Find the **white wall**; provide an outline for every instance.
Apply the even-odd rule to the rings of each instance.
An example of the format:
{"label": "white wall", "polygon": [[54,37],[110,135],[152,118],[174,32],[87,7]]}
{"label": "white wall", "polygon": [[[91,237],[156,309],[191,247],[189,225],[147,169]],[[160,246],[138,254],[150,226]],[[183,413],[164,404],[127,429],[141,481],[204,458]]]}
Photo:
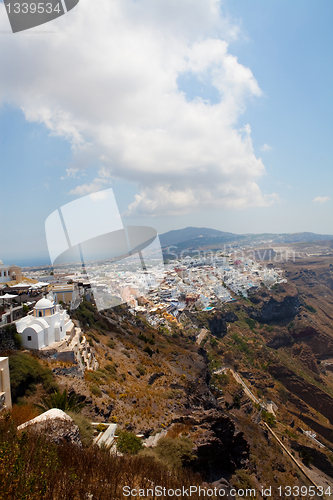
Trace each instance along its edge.
{"label": "white wall", "polygon": [[[34,349],[38,350],[42,348],[45,344],[44,337],[44,329],[39,325],[34,325],[34,328],[30,327],[26,328],[21,335],[22,342],[22,346],[30,349]],[[31,338],[31,340],[28,340],[29,335]]]}
{"label": "white wall", "polygon": [[11,408],[12,404],[11,400],[10,379],[8,357],[0,357],[0,392],[4,392],[5,394],[5,404],[7,408]]}

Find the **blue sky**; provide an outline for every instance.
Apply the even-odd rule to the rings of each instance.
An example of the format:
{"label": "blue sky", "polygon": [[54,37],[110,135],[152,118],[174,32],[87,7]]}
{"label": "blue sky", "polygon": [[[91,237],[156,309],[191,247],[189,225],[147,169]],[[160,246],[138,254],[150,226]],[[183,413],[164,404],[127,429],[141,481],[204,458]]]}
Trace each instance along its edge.
{"label": "blue sky", "polygon": [[52,23],[53,33],[38,33],[42,28],[11,35],[4,10],[0,4],[0,62],[3,69],[0,81],[0,149],[1,183],[0,259],[7,262],[28,263],[49,263],[44,230],[45,219],[54,210],[80,196],[112,186],[125,224],[145,224],[163,232],[188,226],[204,226],[237,233],[313,231],[333,235],[332,210],[332,23],[333,5],[330,0],[304,1],[228,0],[220,4],[216,0],[136,1],[100,0],[105,11],[91,13],[91,1],[82,0],[75,10]]}

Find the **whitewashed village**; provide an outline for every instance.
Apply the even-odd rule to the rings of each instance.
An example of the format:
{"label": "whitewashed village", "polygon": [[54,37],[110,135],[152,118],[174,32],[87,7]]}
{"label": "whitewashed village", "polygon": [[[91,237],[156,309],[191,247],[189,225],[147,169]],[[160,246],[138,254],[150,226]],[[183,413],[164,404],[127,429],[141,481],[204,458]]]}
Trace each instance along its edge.
{"label": "whitewashed village", "polygon": [[10,324],[15,324],[17,332],[20,336],[23,348],[42,350],[56,349],[59,359],[73,358],[82,369],[97,369],[99,363],[94,357],[80,328],[75,326],[70,317],[70,312],[76,309],[84,297],[90,300],[97,297],[98,307],[101,310],[112,304],[128,304],[130,314],[142,316],[153,327],[163,326],[167,328],[175,324],[181,327],[181,316],[185,309],[194,312],[211,311],[225,303],[236,301],[239,296],[247,298],[249,289],[257,289],[261,286],[271,287],[278,283],[286,282],[282,272],[278,269],[264,265],[252,259],[235,260],[232,255],[220,255],[197,258],[186,257],[181,260],[176,260],[164,266],[151,266],[146,269],[126,270],[127,263],[120,262],[112,265],[111,272],[109,263],[100,263],[90,266],[89,274],[76,271],[78,266],[63,266],[59,272],[50,273],[46,270],[30,270],[23,274],[20,267],[4,265],[0,260],[0,302],[1,306],[0,327]]}

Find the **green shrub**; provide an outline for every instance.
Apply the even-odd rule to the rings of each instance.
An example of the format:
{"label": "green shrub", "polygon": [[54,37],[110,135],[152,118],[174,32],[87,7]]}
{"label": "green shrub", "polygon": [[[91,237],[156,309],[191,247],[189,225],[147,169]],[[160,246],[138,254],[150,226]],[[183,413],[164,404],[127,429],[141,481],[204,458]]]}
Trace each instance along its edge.
{"label": "green shrub", "polygon": [[16,326],[15,324],[5,325],[5,331],[9,334],[10,334],[14,342],[15,348],[20,350],[22,342],[21,336],[17,333]]}
{"label": "green shrub", "polygon": [[9,363],[11,386],[11,391],[13,403],[17,403],[18,398],[24,397],[28,389],[38,383],[42,383],[44,388],[48,392],[52,392],[59,389],[52,372],[49,368],[42,366],[37,359],[25,353],[21,353],[17,352],[9,357]]}
{"label": "green shrub", "polygon": [[306,304],[305,306],[308,311],[312,313],[316,313],[317,312],[315,308],[313,306]]}
{"label": "green shrub", "polygon": [[308,451],[304,448],[299,451],[299,455],[302,460],[303,463],[307,466],[308,466],[313,462],[313,458]]}
{"label": "green shrub", "polygon": [[105,366],[105,370],[112,376],[115,377],[117,372],[117,367],[115,363],[111,363],[113,364],[108,364]]}
{"label": "green shrub", "polygon": [[276,420],[273,414],[264,410],[263,410],[261,414],[262,419],[266,422],[269,426],[274,427],[276,426]]}
{"label": "green shrub", "polygon": [[217,340],[213,337],[210,339],[210,343],[212,347],[214,347],[218,344]]}
{"label": "green shrub", "polygon": [[179,469],[182,467],[188,466],[196,457],[192,454],[193,443],[190,439],[186,437],[173,438],[165,437],[161,437],[156,446],[153,450],[158,458],[172,469]]}
{"label": "green shrub", "polygon": [[91,388],[91,393],[97,397],[101,397],[102,396],[102,392],[98,386],[94,385]]}
{"label": "green shrub", "polygon": [[153,338],[146,337],[145,335],[141,334],[139,335],[139,339],[145,341],[143,342],[148,343],[154,346],[155,342]]}
{"label": "green shrub", "polygon": [[136,367],[136,369],[141,376],[144,376],[146,373],[146,369],[143,365],[139,364]]}
{"label": "green shrub", "polygon": [[87,336],[89,336],[89,340],[92,339],[97,343],[101,342],[100,341],[98,337],[97,338],[96,334],[90,331],[88,333],[87,331]]}
{"label": "green shrub", "polygon": [[251,330],[255,328],[256,325],[256,321],[250,318],[246,318],[245,321],[249,326]]}
{"label": "green shrub", "polygon": [[241,489],[246,490],[247,493],[246,498],[256,498],[256,486],[251,477],[247,472],[241,469],[236,471],[235,477],[232,484],[237,490]]}
{"label": "green shrub", "polygon": [[99,432],[103,432],[109,427],[105,425],[106,424],[100,423],[96,426],[96,430]]}
{"label": "green shrub", "polygon": [[136,455],[142,448],[142,442],[140,438],[139,438],[133,433],[125,431],[122,431],[119,435],[118,439],[117,440],[117,448],[121,453],[125,454]]}
{"label": "green shrub", "polygon": [[237,408],[241,408],[240,407],[241,400],[239,395],[237,394],[235,394],[233,398],[233,402],[235,407]]}
{"label": "green shrub", "polygon": [[82,415],[82,414],[69,411],[65,412],[73,419],[74,423],[78,426],[80,434],[80,438],[83,445],[83,446],[87,447],[92,445],[93,441],[94,430],[89,419]]}
{"label": "green shrub", "polygon": [[114,349],[116,344],[115,345],[115,341],[111,339],[107,342],[107,346],[112,349]]}
{"label": "green shrub", "polygon": [[168,399],[172,399],[181,398],[183,395],[184,397],[184,391],[180,389],[171,389],[164,392],[163,397],[167,398]]}
{"label": "green shrub", "polygon": [[147,353],[151,358],[152,356],[154,351],[152,351],[148,346],[144,349],[142,350]]}
{"label": "green shrub", "polygon": [[236,333],[235,333],[231,335],[231,337],[235,342],[239,351],[249,354],[251,354],[252,351],[249,348],[246,342]]}

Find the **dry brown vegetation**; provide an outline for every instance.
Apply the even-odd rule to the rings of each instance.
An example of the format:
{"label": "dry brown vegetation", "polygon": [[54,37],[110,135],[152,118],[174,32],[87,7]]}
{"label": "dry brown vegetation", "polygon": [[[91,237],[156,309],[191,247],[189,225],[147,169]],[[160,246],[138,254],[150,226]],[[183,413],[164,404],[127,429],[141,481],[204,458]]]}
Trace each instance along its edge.
{"label": "dry brown vegetation", "polygon": [[[166,466],[149,457],[139,456],[132,456],[116,457],[95,447],[79,448],[69,444],[56,445],[46,440],[43,436],[31,433],[24,432],[18,435],[10,413],[0,420],[0,500],[7,500],[15,499],[28,500],[81,500],[91,495],[94,500],[124,499],[123,488],[126,484],[132,488],[151,488],[152,484],[161,485],[167,488],[180,488],[201,484],[200,477],[182,469],[175,471],[171,474]],[[193,495],[195,499],[200,497]]]}

